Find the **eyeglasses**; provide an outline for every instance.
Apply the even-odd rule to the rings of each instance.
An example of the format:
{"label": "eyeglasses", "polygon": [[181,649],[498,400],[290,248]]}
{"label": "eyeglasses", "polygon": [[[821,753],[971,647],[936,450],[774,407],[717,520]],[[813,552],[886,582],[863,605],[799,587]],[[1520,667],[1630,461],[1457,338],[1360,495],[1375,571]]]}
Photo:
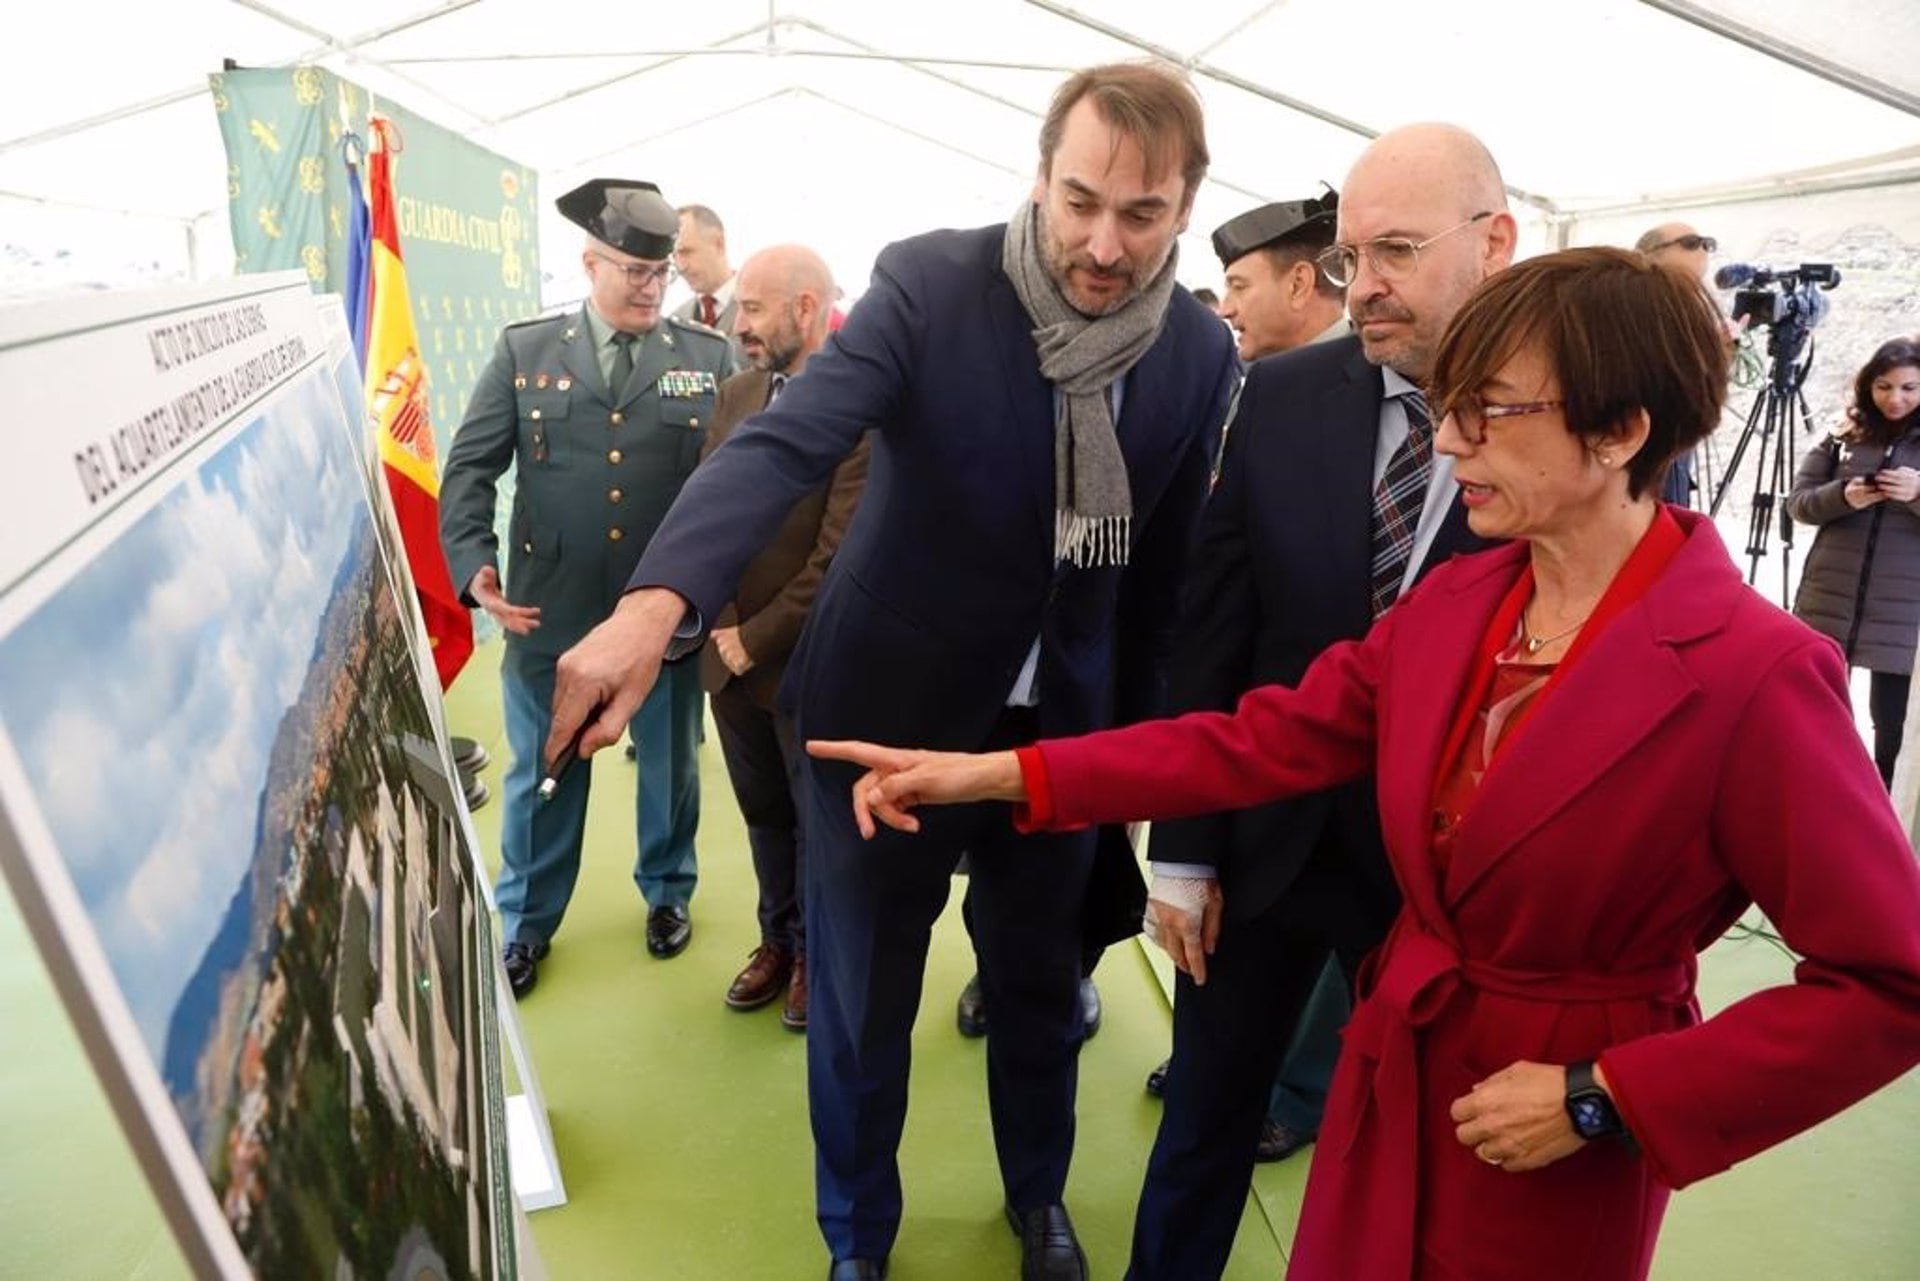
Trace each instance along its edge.
{"label": "eyeglasses", "polygon": [[1654,253],[1667,248],[1678,247],[1689,252],[1703,250],[1710,254],[1717,251],[1717,241],[1714,237],[1695,234],[1687,234],[1655,245],[1647,252]]}
{"label": "eyeglasses", "polygon": [[1357,244],[1335,244],[1318,255],[1314,261],[1330,283],[1338,287],[1350,286],[1357,276],[1359,263],[1362,254],[1377,275],[1387,280],[1401,280],[1412,276],[1417,269],[1419,251],[1464,228],[1494,216],[1493,211],[1483,211],[1420,242],[1401,236],[1380,237]]}
{"label": "eyeglasses", "polygon": [[1462,397],[1446,407],[1444,417],[1451,416],[1460,435],[1470,443],[1477,445],[1485,443],[1487,422],[1493,420],[1540,413],[1565,406],[1565,400],[1551,400],[1512,404],[1488,404],[1471,397]]}
{"label": "eyeglasses", "polygon": [[679,278],[679,274],[671,264],[664,263],[651,267],[623,263],[598,251],[588,250],[595,257],[622,272],[628,286],[636,290],[642,289],[650,285],[667,286]]}

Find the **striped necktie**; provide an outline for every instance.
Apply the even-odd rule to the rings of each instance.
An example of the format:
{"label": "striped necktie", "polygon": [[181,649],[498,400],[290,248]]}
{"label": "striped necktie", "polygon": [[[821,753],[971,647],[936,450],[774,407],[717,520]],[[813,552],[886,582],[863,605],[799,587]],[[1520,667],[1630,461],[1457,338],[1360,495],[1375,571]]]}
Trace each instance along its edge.
{"label": "striped necktie", "polygon": [[1398,597],[1409,563],[1432,471],[1432,425],[1424,397],[1417,391],[1400,396],[1407,418],[1408,434],[1390,458],[1374,493],[1372,528],[1372,611],[1376,618]]}

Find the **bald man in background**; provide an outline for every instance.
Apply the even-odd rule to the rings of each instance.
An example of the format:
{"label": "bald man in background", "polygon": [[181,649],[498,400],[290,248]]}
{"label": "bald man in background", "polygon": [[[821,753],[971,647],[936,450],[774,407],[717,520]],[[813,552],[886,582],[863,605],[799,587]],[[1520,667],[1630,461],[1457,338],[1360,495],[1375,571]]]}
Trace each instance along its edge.
{"label": "bald man in background", "polygon": [[[1484,546],[1468,529],[1447,458],[1434,455],[1431,420],[1421,394],[1443,331],[1477,284],[1512,261],[1516,230],[1496,164],[1475,136],[1452,125],[1418,124],[1383,134],[1360,156],[1339,192],[1335,243],[1316,260],[1331,284],[1344,286],[1355,334],[1256,361],[1248,371],[1192,558],[1168,685],[1174,711],[1229,710],[1256,684],[1296,684],[1315,657],[1337,642],[1362,637],[1393,600],[1451,554]],[[1149,922],[1177,966],[1173,1055],[1165,1085],[1166,1106],[1138,1207],[1129,1275],[1136,1281],[1203,1281],[1224,1269],[1246,1200],[1254,1157],[1280,1056],[1330,956],[1351,984],[1359,960],[1382,940],[1399,904],[1369,779],[1296,800],[1154,826]]]}
{"label": "bald man in background", "polygon": [[[1671,222],[1659,225],[1641,236],[1634,247],[1651,262],[1673,268],[1694,279],[1703,281],[1707,275],[1711,254],[1718,250],[1715,237],[1703,235],[1690,225],[1682,222]],[[1675,458],[1669,468],[1663,483],[1662,500],[1680,506],[1691,506],[1694,496],[1695,450],[1690,449]],[[1738,330],[1730,328],[1730,337],[1737,336]]]}
{"label": "bald man in background", "polygon": [[[725,995],[726,1005],[737,1010],[757,1009],[786,994],[780,1021],[790,1030],[805,1032],[808,1006],[804,922],[803,751],[797,739],[794,717],[776,703],[781,680],[823,576],[850,522],[866,479],[870,446],[864,438],[824,483],[795,503],[774,538],[743,573],[734,599],[717,617],[701,656],[702,684],[708,692],[729,777],[746,825],[758,890],[759,943]],[[740,423],[771,404],[827,340],[836,287],[820,255],[799,245],[766,249],[747,260],[734,279],[734,338],[750,366],[721,385],[704,454],[720,448]]]}
{"label": "bald man in background", "polygon": [[1717,239],[1704,235],[1688,224],[1680,222],[1663,223],[1645,233],[1636,244],[1635,249],[1657,264],[1672,266],[1682,270],[1695,279],[1705,279],[1711,254],[1717,250]]}

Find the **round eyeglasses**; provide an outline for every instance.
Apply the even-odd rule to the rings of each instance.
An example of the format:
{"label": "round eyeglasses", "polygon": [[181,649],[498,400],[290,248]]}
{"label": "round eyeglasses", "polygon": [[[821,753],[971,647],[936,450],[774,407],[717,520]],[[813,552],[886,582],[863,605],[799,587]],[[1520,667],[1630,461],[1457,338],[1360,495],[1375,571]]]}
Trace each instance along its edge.
{"label": "round eyeglasses", "polygon": [[1480,212],[1463,221],[1420,241],[1402,236],[1385,236],[1354,244],[1335,244],[1318,255],[1314,261],[1330,283],[1338,287],[1350,286],[1356,278],[1362,254],[1376,274],[1388,281],[1410,278],[1417,269],[1419,251],[1460,230],[1494,216],[1494,210]]}

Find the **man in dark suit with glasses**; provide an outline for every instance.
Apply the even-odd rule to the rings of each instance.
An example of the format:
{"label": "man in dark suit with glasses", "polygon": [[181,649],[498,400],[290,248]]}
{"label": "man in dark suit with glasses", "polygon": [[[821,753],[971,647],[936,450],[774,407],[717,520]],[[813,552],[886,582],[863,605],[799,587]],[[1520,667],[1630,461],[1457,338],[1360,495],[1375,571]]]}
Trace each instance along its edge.
{"label": "man in dark suit with glasses", "polygon": [[[1194,551],[1168,680],[1176,711],[1231,709],[1256,684],[1295,684],[1322,650],[1368,631],[1374,619],[1431,567],[1480,543],[1468,531],[1447,458],[1436,457],[1422,389],[1442,332],[1477,284],[1511,261],[1516,230],[1497,168],[1479,140],[1452,125],[1416,125],[1386,133],[1362,154],[1339,191],[1335,242],[1314,260],[1334,285],[1344,286],[1355,334],[1255,361],[1248,371]],[[1155,825],[1148,850],[1154,873],[1148,927],[1177,964],[1173,1059],[1164,1082],[1166,1106],[1140,1198],[1129,1275],[1135,1281],[1193,1281],[1221,1275],[1239,1224],[1276,1067],[1330,956],[1350,981],[1358,961],[1382,939],[1398,905],[1369,779],[1292,801]]]}

